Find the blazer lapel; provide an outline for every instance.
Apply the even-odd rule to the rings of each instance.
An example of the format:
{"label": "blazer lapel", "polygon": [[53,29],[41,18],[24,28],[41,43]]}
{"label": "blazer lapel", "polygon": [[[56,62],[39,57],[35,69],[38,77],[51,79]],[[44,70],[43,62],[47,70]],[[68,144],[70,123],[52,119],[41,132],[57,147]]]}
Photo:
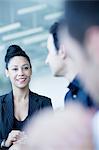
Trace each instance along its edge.
{"label": "blazer lapel", "polygon": [[6,118],[7,122],[7,127],[8,125],[10,130],[13,126],[14,112],[13,99],[13,95],[12,90],[6,97],[6,106],[5,104],[6,110],[6,115],[4,115],[8,118]]}
{"label": "blazer lapel", "polygon": [[38,96],[33,93],[34,92],[29,91],[29,115],[31,118],[31,114],[32,115],[40,109],[40,102]]}

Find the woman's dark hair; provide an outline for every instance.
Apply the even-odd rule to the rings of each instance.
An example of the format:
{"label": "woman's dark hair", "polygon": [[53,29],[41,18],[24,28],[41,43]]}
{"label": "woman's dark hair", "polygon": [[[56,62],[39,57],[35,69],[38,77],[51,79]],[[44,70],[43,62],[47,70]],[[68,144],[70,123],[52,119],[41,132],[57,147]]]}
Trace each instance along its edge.
{"label": "woman's dark hair", "polygon": [[50,28],[49,32],[53,35],[54,42],[57,52],[59,49],[59,42],[58,35],[59,27],[59,23],[57,22],[55,22]]}
{"label": "woman's dark hair", "polygon": [[25,57],[28,61],[30,65],[31,68],[31,64],[29,56],[26,54],[24,50],[22,50],[22,48],[20,46],[16,45],[12,45],[8,47],[5,57],[6,69],[8,69],[8,65],[10,60],[14,57],[17,56],[21,56]]}

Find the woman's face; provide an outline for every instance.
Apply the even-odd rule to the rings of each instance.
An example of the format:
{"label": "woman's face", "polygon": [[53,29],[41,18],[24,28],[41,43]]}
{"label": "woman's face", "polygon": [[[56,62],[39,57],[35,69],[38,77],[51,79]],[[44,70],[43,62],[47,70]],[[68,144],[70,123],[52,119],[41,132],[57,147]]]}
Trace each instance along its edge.
{"label": "woman's face", "polygon": [[27,87],[28,87],[29,83],[31,78],[32,70],[30,67],[30,65],[28,61],[25,57],[21,56],[16,56],[12,58],[11,59],[9,62],[8,67],[8,71],[6,68],[6,74],[10,79],[12,86],[12,88],[15,88],[16,87],[21,89]]}

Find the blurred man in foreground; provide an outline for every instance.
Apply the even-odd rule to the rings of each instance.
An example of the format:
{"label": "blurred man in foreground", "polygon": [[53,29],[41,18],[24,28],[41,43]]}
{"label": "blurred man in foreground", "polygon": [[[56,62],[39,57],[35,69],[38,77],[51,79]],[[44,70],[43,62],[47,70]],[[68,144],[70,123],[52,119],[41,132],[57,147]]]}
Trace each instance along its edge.
{"label": "blurred man in foreground", "polygon": [[[86,89],[90,94],[93,97],[96,108],[97,109],[99,109],[99,1],[69,1],[69,0],[65,2],[65,7],[64,26],[64,41],[66,48],[67,46],[68,53],[74,60],[79,69],[78,69],[80,73],[80,77],[84,84]],[[92,122],[93,126],[93,135],[94,135],[93,139],[95,139],[94,144],[95,142],[95,148],[98,150],[99,148],[99,139],[98,141],[99,133],[99,111],[98,111],[95,116]]]}
{"label": "blurred man in foreground", "polygon": [[27,133],[27,138],[22,141],[19,141],[17,149],[14,144],[14,147],[12,147],[16,149],[13,150],[93,150],[93,142],[91,129],[91,125],[92,113],[88,110],[87,110],[80,105],[75,103],[74,104],[70,104],[68,103],[66,108],[65,109],[65,110],[53,112],[49,110],[46,110],[39,115],[34,118],[31,121],[27,127],[28,128],[24,131]]}
{"label": "blurred man in foreground", "polygon": [[80,75],[81,78],[85,85],[85,87],[90,93],[93,98],[96,99],[96,103],[99,103],[99,75],[98,77],[99,71],[99,27],[99,1],[69,1],[67,0],[65,6],[65,14],[64,25],[65,23],[64,32],[64,41],[66,48],[67,46],[68,55],[70,55],[76,64],[77,68],[79,69]]}

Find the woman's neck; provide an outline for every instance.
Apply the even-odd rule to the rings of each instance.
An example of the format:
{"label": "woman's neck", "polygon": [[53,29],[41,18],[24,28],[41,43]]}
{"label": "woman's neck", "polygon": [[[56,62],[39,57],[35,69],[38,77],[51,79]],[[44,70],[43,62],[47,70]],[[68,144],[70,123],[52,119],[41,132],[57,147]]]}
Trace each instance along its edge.
{"label": "woman's neck", "polygon": [[27,89],[13,89],[13,94],[15,102],[16,101],[21,101],[27,99],[27,98],[29,94],[29,88],[25,88]]}

